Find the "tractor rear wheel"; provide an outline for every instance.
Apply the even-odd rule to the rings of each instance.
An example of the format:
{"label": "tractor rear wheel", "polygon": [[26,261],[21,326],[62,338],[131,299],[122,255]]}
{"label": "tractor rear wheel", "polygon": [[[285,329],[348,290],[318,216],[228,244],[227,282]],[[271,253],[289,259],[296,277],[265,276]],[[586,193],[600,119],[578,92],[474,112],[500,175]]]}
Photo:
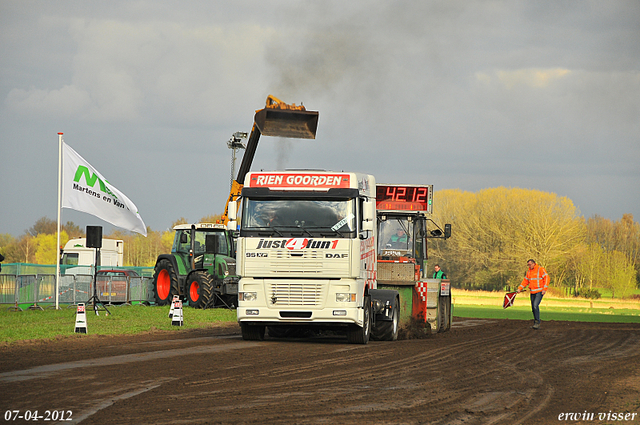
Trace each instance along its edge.
{"label": "tractor rear wheel", "polygon": [[437,323],[438,327],[437,332],[440,333],[450,330],[451,325],[450,321],[451,309],[451,296],[440,296],[438,302],[438,314]]}
{"label": "tractor rear wheel", "polygon": [[206,307],[213,296],[214,286],[213,278],[208,273],[201,271],[192,272],[187,278],[186,289],[186,297],[191,307],[196,308],[202,308]]}
{"label": "tractor rear wheel", "polygon": [[161,306],[171,304],[174,295],[178,295],[178,280],[177,275],[170,261],[166,259],[162,259],[157,262],[155,269],[153,280],[153,289],[155,304]]}

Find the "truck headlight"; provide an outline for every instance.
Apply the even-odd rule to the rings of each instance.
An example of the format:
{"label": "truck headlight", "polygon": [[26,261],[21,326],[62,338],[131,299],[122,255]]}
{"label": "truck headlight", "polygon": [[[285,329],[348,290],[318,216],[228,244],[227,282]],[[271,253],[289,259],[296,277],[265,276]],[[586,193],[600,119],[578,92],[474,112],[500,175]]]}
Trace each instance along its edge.
{"label": "truck headlight", "polygon": [[336,293],[336,302],[355,302],[356,300],[356,294],[354,293]]}
{"label": "truck headlight", "polygon": [[257,298],[257,292],[239,292],[238,295],[238,300],[241,301],[255,301]]}

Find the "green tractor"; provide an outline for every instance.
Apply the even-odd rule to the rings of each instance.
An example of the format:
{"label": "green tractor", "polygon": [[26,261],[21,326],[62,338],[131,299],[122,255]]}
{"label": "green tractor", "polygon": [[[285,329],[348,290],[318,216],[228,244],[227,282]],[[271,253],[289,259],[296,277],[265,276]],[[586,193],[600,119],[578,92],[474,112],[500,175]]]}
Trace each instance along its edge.
{"label": "green tractor", "polygon": [[161,254],[157,260],[153,280],[153,292],[156,305],[169,305],[176,294],[187,301],[192,308],[207,308],[222,304],[229,307],[237,305],[237,291],[239,278],[236,274],[235,245],[232,231],[228,230],[224,224],[199,223],[197,224],[182,224],[174,227],[175,236],[171,254]]}

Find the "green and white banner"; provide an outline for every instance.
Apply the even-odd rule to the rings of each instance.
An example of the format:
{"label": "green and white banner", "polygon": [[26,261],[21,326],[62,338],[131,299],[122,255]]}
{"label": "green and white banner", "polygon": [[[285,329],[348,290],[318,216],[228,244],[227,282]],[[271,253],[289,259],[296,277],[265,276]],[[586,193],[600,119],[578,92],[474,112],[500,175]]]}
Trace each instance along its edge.
{"label": "green and white banner", "polygon": [[110,185],[106,179],[82,157],[62,141],[63,170],[62,175],[62,207],[84,212],[95,216],[118,227],[147,236],[146,227],[135,204],[114,186]]}

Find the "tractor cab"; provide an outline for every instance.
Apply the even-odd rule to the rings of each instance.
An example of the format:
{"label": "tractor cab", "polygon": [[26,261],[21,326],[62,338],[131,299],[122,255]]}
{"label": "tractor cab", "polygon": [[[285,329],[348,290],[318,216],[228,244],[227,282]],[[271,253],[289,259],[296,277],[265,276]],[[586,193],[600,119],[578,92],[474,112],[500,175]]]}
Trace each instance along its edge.
{"label": "tractor cab", "polygon": [[[393,280],[401,279],[402,274],[408,282],[413,282],[417,276],[423,277],[426,272],[426,247],[425,238],[426,218],[424,214],[399,212],[397,213],[389,212],[378,216],[378,279],[386,276],[385,270],[389,267],[397,272],[389,274],[390,279],[393,275]],[[396,273],[401,269],[405,270],[404,273]]]}

